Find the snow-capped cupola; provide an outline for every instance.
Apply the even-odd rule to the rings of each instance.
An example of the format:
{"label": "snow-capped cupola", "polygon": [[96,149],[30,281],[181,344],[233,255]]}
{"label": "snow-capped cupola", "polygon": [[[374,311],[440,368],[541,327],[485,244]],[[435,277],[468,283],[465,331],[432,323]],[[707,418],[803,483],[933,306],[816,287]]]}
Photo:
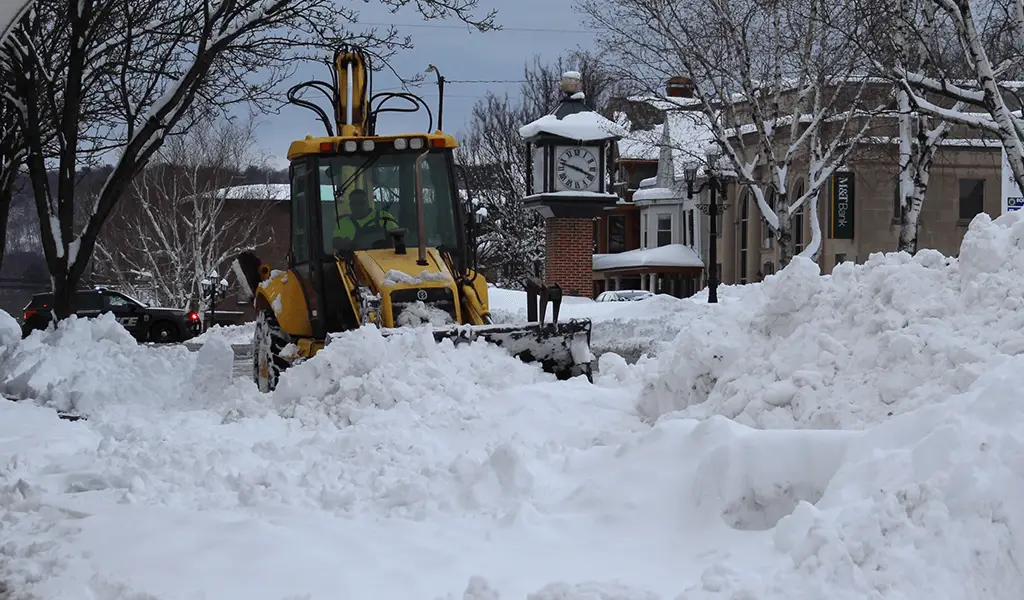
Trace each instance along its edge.
{"label": "snow-capped cupola", "polygon": [[606,207],[614,204],[618,198],[608,187],[607,163],[610,144],[626,136],[627,132],[619,125],[595,112],[586,105],[579,72],[570,71],[563,74],[560,86],[563,97],[551,113],[521,127],[519,133],[525,140],[530,169],[527,175],[527,195],[523,205],[538,211],[545,217],[595,217]]}

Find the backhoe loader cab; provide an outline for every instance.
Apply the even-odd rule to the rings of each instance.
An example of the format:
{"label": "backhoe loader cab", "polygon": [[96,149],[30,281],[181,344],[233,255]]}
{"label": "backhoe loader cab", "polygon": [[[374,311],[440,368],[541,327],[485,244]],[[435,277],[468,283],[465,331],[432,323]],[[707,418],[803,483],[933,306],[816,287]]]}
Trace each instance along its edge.
{"label": "backhoe loader cab", "polygon": [[[528,323],[498,326],[491,321],[486,281],[475,269],[475,232],[471,195],[461,200],[453,157],[456,140],[441,132],[380,136],[374,134],[377,115],[388,108],[367,109],[377,96],[369,96],[367,56],[355,48],[336,51],[334,85],[314,81],[294,87],[288,94],[292,102],[317,111],[329,135],[293,141],[289,149],[291,197],[291,235],[287,270],[274,270],[250,253],[242,253],[234,263],[237,278],[251,295],[258,314],[253,344],[254,379],[263,391],[273,390],[281,372],[296,361],[309,358],[330,341],[332,335],[369,325],[381,328],[385,335],[407,327],[429,327],[436,340],[470,341],[481,340],[496,344],[525,361],[538,363],[561,379],[583,374],[590,379],[590,321],[557,322],[562,290],[535,280],[528,281]],[[324,110],[294,95],[303,86],[314,87],[334,98],[337,136]],[[384,94],[390,96],[423,102],[411,94]],[[553,305],[551,322],[544,323],[548,301]]]}

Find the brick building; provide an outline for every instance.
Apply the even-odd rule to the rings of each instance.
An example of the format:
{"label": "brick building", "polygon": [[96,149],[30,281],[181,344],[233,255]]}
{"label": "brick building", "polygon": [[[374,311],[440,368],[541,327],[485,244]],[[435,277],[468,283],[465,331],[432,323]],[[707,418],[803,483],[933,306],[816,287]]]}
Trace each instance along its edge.
{"label": "brick building", "polygon": [[[255,241],[257,248],[253,251],[261,261],[277,269],[285,269],[290,242],[291,205],[289,184],[254,184],[218,189],[217,194],[225,200],[221,215],[224,222],[249,222],[253,219],[259,219]],[[229,264],[221,267],[221,272],[226,274],[229,285],[227,297],[217,305],[217,309],[227,311],[241,311],[245,320],[255,319],[251,301],[242,300],[241,289]]]}

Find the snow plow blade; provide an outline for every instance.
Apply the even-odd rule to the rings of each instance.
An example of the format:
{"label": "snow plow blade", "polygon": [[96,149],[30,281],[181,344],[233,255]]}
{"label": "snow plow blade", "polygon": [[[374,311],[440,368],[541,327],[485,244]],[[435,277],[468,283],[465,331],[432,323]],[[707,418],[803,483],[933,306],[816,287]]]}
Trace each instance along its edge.
{"label": "snow plow blade", "polygon": [[592,382],[590,342],[591,338],[591,321],[574,319],[563,323],[530,323],[503,325],[457,326],[449,328],[434,328],[433,333],[436,342],[448,339],[457,344],[482,340],[500,347],[526,363],[539,363],[545,372],[552,373],[562,380],[584,374]]}

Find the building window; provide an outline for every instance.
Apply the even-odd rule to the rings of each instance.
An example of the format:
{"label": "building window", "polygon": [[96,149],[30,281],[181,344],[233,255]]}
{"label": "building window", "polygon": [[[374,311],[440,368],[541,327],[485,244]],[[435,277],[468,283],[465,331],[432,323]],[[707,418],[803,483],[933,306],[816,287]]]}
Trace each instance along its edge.
{"label": "building window", "polygon": [[775,270],[775,266],[774,262],[765,262],[762,267],[762,272],[765,277],[769,275],[774,274]]}
{"label": "building window", "polygon": [[672,214],[659,214],[657,218],[657,246],[659,247],[667,245],[672,243]]}
{"label": "building window", "polygon": [[[774,237],[774,233],[767,220],[763,216],[761,220],[762,236],[762,248],[767,249],[772,248],[772,241]],[[768,193],[766,201],[770,209],[775,210],[775,192],[772,188]]]}
{"label": "building window", "polygon": [[747,284],[747,260],[748,248],[749,216],[750,192],[748,191],[744,195],[741,201],[740,231],[739,264],[739,284]]}
{"label": "building window", "polygon": [[692,209],[686,211],[687,221],[687,227],[689,234],[689,246],[692,248],[696,248],[696,244],[694,218],[695,211]]}
{"label": "building window", "polygon": [[847,257],[846,253],[838,253],[836,254],[835,255],[835,265],[839,265],[846,261],[847,260],[846,255]]}
{"label": "building window", "polygon": [[980,179],[959,179],[959,219],[967,221],[972,219],[984,210],[984,180]]}
{"label": "building window", "polygon": [[642,232],[642,247],[647,249],[648,245],[648,216],[646,212],[642,214],[642,226],[641,224]]}
{"label": "building window", "polygon": [[608,253],[616,253],[623,252],[626,247],[626,229],[625,216],[622,215],[608,216]]}

